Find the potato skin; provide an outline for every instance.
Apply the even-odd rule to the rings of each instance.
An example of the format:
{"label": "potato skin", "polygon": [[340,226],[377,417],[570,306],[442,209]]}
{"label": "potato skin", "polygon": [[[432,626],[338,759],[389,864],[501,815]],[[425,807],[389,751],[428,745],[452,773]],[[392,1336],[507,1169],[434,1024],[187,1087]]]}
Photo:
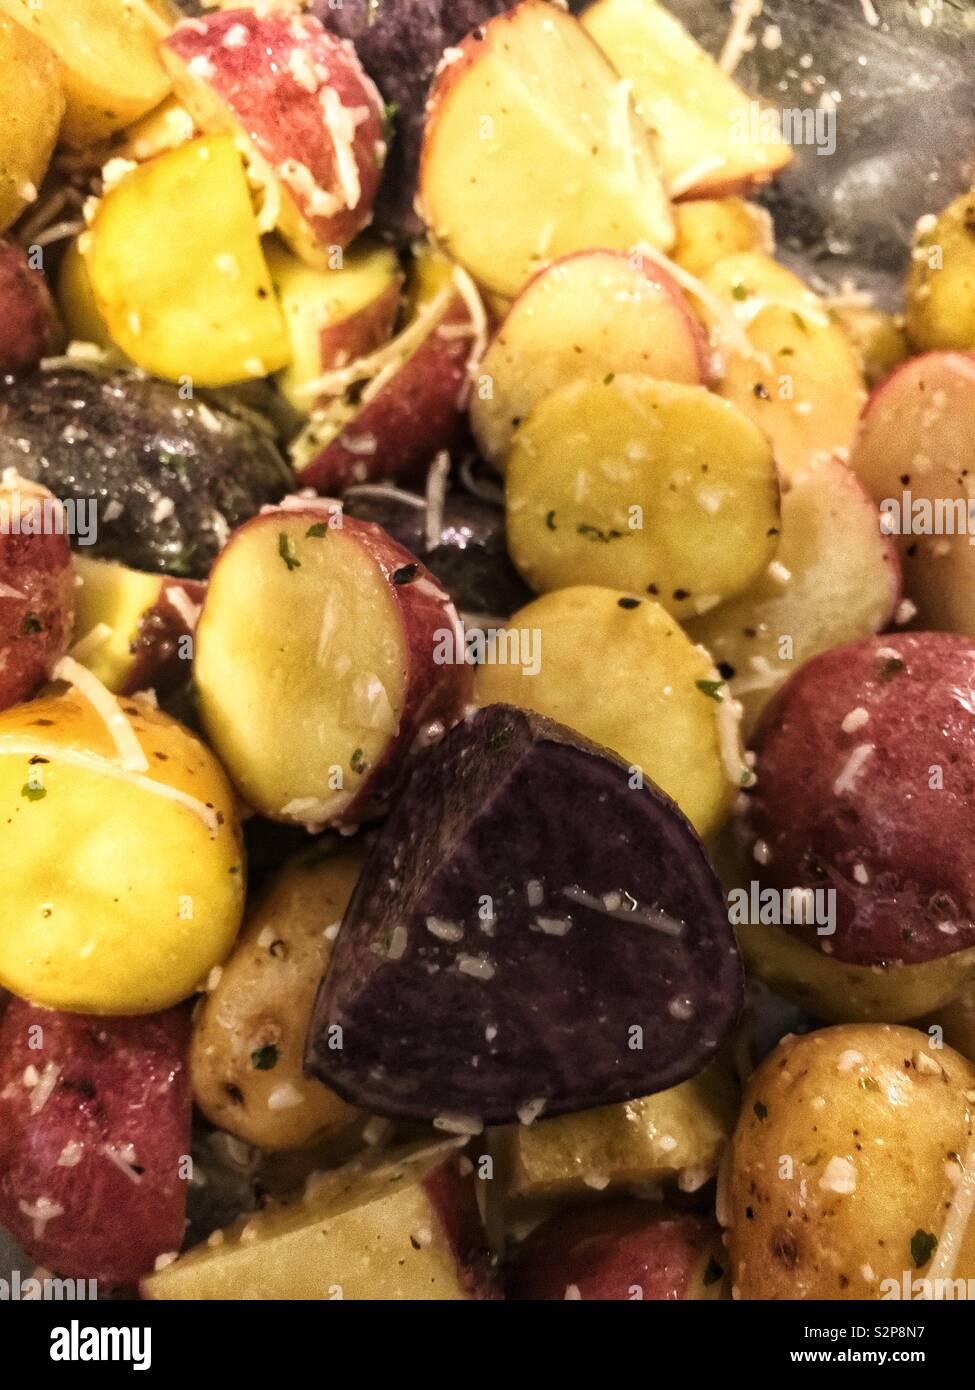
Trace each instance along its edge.
{"label": "potato skin", "polygon": [[755,738],[757,786],[749,796],[747,820],[752,841],[759,846],[755,870],[762,883],[783,892],[789,888],[836,889],[836,931],[820,936],[805,925],[794,928],[805,940],[836,959],[864,965],[933,960],[975,946],[975,858],[972,854],[972,808],[975,803],[975,732],[966,693],[975,684],[975,640],[942,632],[875,636],[813,657],[790,679],[766,709]]}
{"label": "potato skin", "polygon": [[292,859],[267,886],[214,990],[208,995],[194,1023],[190,1056],[190,1072],[195,1102],[213,1124],[265,1150],[292,1150],[344,1129],[356,1120],[358,1113],[317,1080],[304,1077],[302,1066],[305,1036],[317,986],[331,954],[331,940],[323,933],[340,921],[363,862],[361,851],[351,847],[329,853],[317,847]]}
{"label": "potato skin", "polygon": [[[950,1201],[973,1133],[974,1067],[950,1048],[928,1049],[928,1036],[911,1028],[876,1024],[839,1026],[785,1039],[750,1078],[733,1143],[724,1200],[719,1199],[719,1216],[726,1225],[734,1295],[744,1299],[879,1299],[885,1291],[883,1280],[924,1277],[932,1254],[924,1235],[941,1238]],[[952,1277],[965,1278],[975,1275],[975,1236],[965,1238]]]}
{"label": "potato skin", "polygon": [[3,319],[0,323],[0,373],[15,372],[34,365],[47,353],[53,352],[64,337],[57,320],[52,299],[43,275],[31,267],[25,254],[16,243],[10,240],[1,240],[0,245],[0,302],[3,306]]}
{"label": "potato skin", "polygon": [[54,664],[64,654],[71,639],[76,600],[74,571],[67,536],[53,532],[24,533],[29,513],[53,500],[47,490],[13,480],[10,487],[0,487],[0,676],[0,710],[32,695],[48,676]]}

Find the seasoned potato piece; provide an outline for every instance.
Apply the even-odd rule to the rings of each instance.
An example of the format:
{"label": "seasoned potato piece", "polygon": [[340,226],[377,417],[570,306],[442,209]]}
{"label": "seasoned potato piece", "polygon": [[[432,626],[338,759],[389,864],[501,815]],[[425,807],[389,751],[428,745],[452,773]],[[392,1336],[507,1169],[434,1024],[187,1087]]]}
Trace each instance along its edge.
{"label": "seasoned potato piece", "polygon": [[114,342],[96,303],[86,260],[80,250],[80,237],[71,241],[62,259],[57,278],[57,303],[69,340],[90,342],[124,360],[124,356]]}
{"label": "seasoned potato piece", "polygon": [[61,138],[72,147],[83,148],[125,127],[159,104],[170,89],[170,81],[158,56],[157,40],[170,26],[143,0],[0,0],[0,8],[43,40],[58,58],[67,106]]}
{"label": "seasoned potato piece", "polygon": [[0,714],[0,876],[7,887],[0,937],[0,982],[31,1002],[68,1011],[128,1015],[161,1010],[193,993],[228,951],[240,924],[244,893],[241,837],[232,792],[216,759],[186,729],[143,699],[125,699],[120,707],[90,675],[67,668],[71,679],[82,683],[61,694],[48,695]]}
{"label": "seasoned potato piece", "polygon": [[719,1217],[727,1227],[733,1287],[743,1299],[873,1299],[910,1296],[928,1285],[937,1298],[937,1281],[975,1276],[975,1229],[969,1231],[975,1159],[975,1068],[951,1048],[932,1046],[929,1037],[917,1030],[887,1025],[846,1025],[785,1039],[750,1078],[733,1144],[724,1200],[719,1200]]}
{"label": "seasoned potato piece", "polygon": [[902,317],[888,314],[870,304],[842,303],[830,303],[830,311],[849,337],[857,353],[866,384],[872,388],[909,356],[909,348]]}
{"label": "seasoned potato piece", "polygon": [[[865,394],[863,379],[855,351],[842,327],[833,323],[823,302],[794,275],[765,256],[752,251],[724,258],[703,277],[703,284],[726,300],[751,346],[747,351],[726,336],[722,346],[723,372],[718,388],[721,395],[738,405],[769,437],[778,466],[785,477],[806,467],[813,456],[847,451],[853,440]],[[715,322],[705,307],[705,318]]]}
{"label": "seasoned potato piece", "polygon": [[610,374],[602,381],[572,381],[545,397],[514,436],[506,474],[508,544],[513,562],[534,590],[544,592],[580,582],[652,594],[674,617],[689,617],[747,589],[775,555],[779,532],[778,480],[768,441],[742,412],[703,388]]}
{"label": "seasoned potato piece", "polygon": [[756,251],[771,255],[774,249],[774,235],[770,215],[760,206],[734,196],[716,199],[696,199],[675,204],[673,209],[678,238],[671,254],[673,260],[692,275],[701,276],[720,260],[740,252]]}
{"label": "seasoned potato piece", "polygon": [[734,705],[722,697],[719,678],[704,650],[692,646],[673,619],[655,601],[593,586],[577,586],[546,595],[514,614],[507,630],[520,637],[520,647],[534,647],[538,663],[481,664],[476,673],[476,694],[479,705],[505,701],[552,717],[612,750],[669,794],[702,835],[714,830],[725,817],[736,789],[749,778],[738,747]]}
{"label": "seasoned potato piece", "polygon": [[21,25],[0,13],[0,69],[3,73],[3,95],[0,107],[0,232],[4,231],[36,196],[55,145],[65,103],[56,59],[46,45]]}
{"label": "seasoned potato piece", "polygon": [[915,350],[950,349],[975,350],[975,189],[956,198],[935,217],[922,218],[918,226],[906,287],[906,324],[908,336]]}
{"label": "seasoned potato piece", "polygon": [[103,198],[83,245],[96,307],[116,344],[135,364],[158,376],[178,382],[190,377],[198,386],[216,386],[263,376],[285,365],[291,357],[286,330],[259,240],[243,163],[231,137],[221,136],[189,142],[125,175]]}
{"label": "seasoned potato piece", "polygon": [[591,1196],[593,1192],[633,1184],[675,1182],[684,1190],[695,1191],[716,1174],[720,1157],[737,1118],[738,1088],[729,1068],[717,1061],[700,1074],[678,1086],[641,1099],[507,1128],[501,1138],[507,1197],[521,1199],[541,1199]]}
{"label": "seasoned potato piece", "polygon": [[190,1061],[194,1101],[213,1124],[265,1150],[293,1149],[351,1125],[357,1113],[317,1080],[306,1078],[302,1070],[305,1036],[315,994],[331,953],[331,937],[340,920],[361,868],[362,852],[352,848],[326,855],[317,847],[287,864],[267,889],[194,1024]]}

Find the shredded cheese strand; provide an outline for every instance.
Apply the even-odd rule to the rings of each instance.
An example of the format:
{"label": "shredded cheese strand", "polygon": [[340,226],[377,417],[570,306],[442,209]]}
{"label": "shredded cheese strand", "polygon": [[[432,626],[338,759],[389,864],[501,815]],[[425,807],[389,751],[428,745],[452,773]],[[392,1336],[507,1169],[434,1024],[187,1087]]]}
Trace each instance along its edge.
{"label": "shredded cheese strand", "polygon": [[724,43],[718,62],[719,67],[730,77],[735,71],[748,46],[748,39],[752,21],[762,14],[764,0],[732,0],[733,19]]}
{"label": "shredded cheese strand", "polygon": [[967,1231],[972,1212],[975,1207],[975,1140],[970,1139],[962,1161],[962,1178],[955,1190],[934,1257],[929,1268],[927,1278],[935,1288],[935,1280],[951,1280]]}
{"label": "shredded cheese strand", "polygon": [[52,671],[52,679],[65,681],[77,689],[101,718],[118,752],[120,766],[127,771],[143,773],[149,770],[149,763],[133,728],[115,697],[92,672],[71,657],[67,656],[59,661]]}

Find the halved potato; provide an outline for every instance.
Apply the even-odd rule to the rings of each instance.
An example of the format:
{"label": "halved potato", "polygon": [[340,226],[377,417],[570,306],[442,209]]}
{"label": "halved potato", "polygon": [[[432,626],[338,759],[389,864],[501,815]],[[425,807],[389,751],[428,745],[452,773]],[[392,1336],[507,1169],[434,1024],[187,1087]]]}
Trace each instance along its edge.
{"label": "halved potato", "polygon": [[545,592],[582,581],[654,596],[668,612],[683,619],[744,591],[775,556],[779,533],[778,480],[768,441],[741,411],[703,388],[610,373],[603,381],[575,381],[550,393],[515,434],[507,465],[506,493],[509,552],[517,568],[536,591]]}
{"label": "halved potato", "polygon": [[84,148],[127,126],[159,104],[172,87],[158,53],[157,40],[169,27],[143,0],[0,0],[0,9],[28,29],[50,47],[59,63],[66,104],[62,139],[74,148]]}
{"label": "halved potato", "polygon": [[913,347],[920,352],[940,349],[975,350],[975,194],[974,190],[961,194],[936,216],[922,219],[917,230],[905,292],[907,332]]}
{"label": "halved potato", "polygon": [[191,141],[126,174],[103,198],[82,245],[96,306],[117,346],[137,365],[154,374],[176,382],[186,377],[201,386],[216,386],[264,376],[288,363],[290,355],[287,333],[261,247],[241,157],[230,135]]}
{"label": "halved potato", "polygon": [[104,350],[124,358],[114,341],[96,304],[86,259],[79,248],[84,233],[70,242],[61,261],[57,282],[57,305],[69,340],[93,343]]}
{"label": "halved potato", "polygon": [[537,269],[569,252],[596,247],[626,249],[642,240],[666,250],[673,241],[673,224],[649,135],[634,111],[627,85],[575,19],[542,0],[528,0],[484,25],[448,54],[431,91],[421,165],[420,198],[425,220],[445,248],[488,290],[512,297]]}
{"label": "halved potato", "polygon": [[55,145],[65,106],[57,60],[44,42],[5,14],[0,14],[0,69],[3,73],[3,94],[0,106],[0,232],[4,231],[36,197]]}

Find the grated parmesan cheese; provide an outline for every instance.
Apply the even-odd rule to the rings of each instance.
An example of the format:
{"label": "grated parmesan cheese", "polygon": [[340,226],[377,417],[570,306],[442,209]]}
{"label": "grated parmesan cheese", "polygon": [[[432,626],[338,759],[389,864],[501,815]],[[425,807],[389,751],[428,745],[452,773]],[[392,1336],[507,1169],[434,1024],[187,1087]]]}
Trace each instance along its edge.
{"label": "grated parmesan cheese", "polygon": [[149,763],[132,726],[114,695],[88,669],[72,658],[65,656],[53,668],[52,677],[56,680],[63,680],[77,689],[101,718],[118,752],[120,766],[128,772],[145,772],[149,770]]}

